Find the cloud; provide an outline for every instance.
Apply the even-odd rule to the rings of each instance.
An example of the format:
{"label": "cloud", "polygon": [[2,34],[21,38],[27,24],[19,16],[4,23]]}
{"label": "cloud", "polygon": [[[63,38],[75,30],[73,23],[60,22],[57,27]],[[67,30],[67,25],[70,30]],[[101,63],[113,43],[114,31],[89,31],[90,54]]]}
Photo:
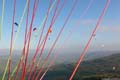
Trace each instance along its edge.
{"label": "cloud", "polygon": [[79,19],[75,21],[75,25],[79,25],[82,24],[87,26],[92,24],[96,24],[96,20],[94,19],[89,19],[79,20]]}
{"label": "cloud", "polygon": [[[120,32],[120,25],[115,25],[119,23],[114,23],[113,25],[113,19],[112,21],[110,20],[104,20],[103,23],[100,23],[99,28],[99,30],[97,31],[102,32]],[[86,25],[84,26],[96,25],[97,23],[97,19],[78,19],[73,21],[71,22],[73,22],[75,26]],[[93,26],[91,27],[96,27],[94,26]],[[107,25],[104,25],[105,24]]]}
{"label": "cloud", "polygon": [[120,26],[101,26],[99,29],[100,32],[120,32]]}

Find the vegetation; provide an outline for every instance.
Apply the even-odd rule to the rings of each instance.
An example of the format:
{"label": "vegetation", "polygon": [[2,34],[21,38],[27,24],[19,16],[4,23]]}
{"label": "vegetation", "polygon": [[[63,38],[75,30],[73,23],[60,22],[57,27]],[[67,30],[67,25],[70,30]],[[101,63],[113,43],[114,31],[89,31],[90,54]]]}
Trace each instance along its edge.
{"label": "vegetation", "polygon": [[[120,54],[118,53],[119,54],[115,54],[101,58],[90,60],[82,62],[82,63],[79,67],[77,72],[73,80],[101,80],[101,78],[120,78],[120,62],[119,64],[120,58]],[[64,64],[59,64],[52,66],[45,76],[44,79],[45,80],[67,80],[70,76],[73,70],[76,63],[68,63],[70,64],[62,63]],[[0,73],[0,74],[2,77],[2,73]],[[29,75],[29,72],[28,73]]]}

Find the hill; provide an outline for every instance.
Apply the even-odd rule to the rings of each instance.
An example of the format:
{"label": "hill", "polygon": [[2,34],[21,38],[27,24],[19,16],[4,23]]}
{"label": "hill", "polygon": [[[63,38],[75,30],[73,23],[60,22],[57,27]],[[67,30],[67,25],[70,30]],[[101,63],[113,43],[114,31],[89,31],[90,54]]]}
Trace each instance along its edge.
{"label": "hill", "polygon": [[[96,59],[82,62],[82,63],[79,68],[74,78],[74,80],[84,79],[93,77],[97,78],[112,77],[120,77],[120,62],[119,64],[120,58],[120,53],[116,54],[115,54],[101,58]],[[50,71],[49,69],[49,71],[45,77],[44,80],[67,80],[71,73],[74,67],[75,63],[70,63],[72,64],[61,64],[53,66],[52,67]],[[90,80],[92,79],[87,79]]]}
{"label": "hill", "polygon": [[[115,53],[111,55],[108,55],[108,52],[106,56],[106,54],[105,51],[103,57],[102,56],[102,55],[103,53],[98,52],[100,53],[99,54],[95,53],[92,54],[92,53],[88,54],[90,55],[86,57],[93,56],[88,59],[83,61],[80,66],[74,78],[74,80],[80,80],[78,79],[82,80],[83,78],[87,79],[85,78],[98,77],[119,77],[120,75],[119,76],[120,72],[120,62],[119,64],[120,58],[120,53]],[[72,63],[76,61],[72,61],[72,58],[69,63],[65,63],[67,62],[63,63],[57,64],[51,67],[51,68],[46,75],[44,79],[45,80],[68,80],[68,79],[70,76],[76,63]],[[0,75],[2,76],[3,71],[4,69],[5,63],[7,60],[7,56],[3,55],[5,56],[1,56],[0,58],[2,61],[0,63],[4,65],[1,65],[0,67]],[[13,58],[14,62],[13,60],[12,66],[16,64],[16,63],[19,59],[19,56],[21,55],[14,55]],[[100,55],[101,55],[101,56],[97,56]],[[97,55],[94,55],[95,54]]]}

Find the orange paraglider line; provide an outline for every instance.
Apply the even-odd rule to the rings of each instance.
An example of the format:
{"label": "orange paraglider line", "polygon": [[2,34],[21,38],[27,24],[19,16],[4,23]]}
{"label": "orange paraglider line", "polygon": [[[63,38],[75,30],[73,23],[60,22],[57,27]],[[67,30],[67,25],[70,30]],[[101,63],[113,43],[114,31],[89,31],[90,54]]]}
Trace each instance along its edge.
{"label": "orange paraglider line", "polygon": [[107,2],[103,11],[100,17],[99,18],[95,28],[94,29],[90,37],[90,38],[87,43],[78,61],[73,71],[71,76],[70,76],[69,80],[72,80],[78,68],[84,57],[86,52],[87,52],[88,49],[93,38],[93,36],[96,32],[97,28],[98,29],[100,22],[101,22],[104,15],[107,9],[110,2],[110,0],[107,0]]}

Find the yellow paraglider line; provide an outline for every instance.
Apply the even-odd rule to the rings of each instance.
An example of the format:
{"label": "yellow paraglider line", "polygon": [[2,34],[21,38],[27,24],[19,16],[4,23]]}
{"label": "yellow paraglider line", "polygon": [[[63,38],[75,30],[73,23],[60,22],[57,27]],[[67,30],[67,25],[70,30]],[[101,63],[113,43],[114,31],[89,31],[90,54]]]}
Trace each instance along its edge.
{"label": "yellow paraglider line", "polygon": [[[47,17],[47,15],[46,15],[43,20],[38,29],[38,33],[40,30],[40,29],[44,22]],[[17,64],[13,71],[11,75],[12,78],[17,69],[18,64]],[[49,12],[51,12],[51,11],[53,8],[57,0],[55,0],[51,7]],[[32,39],[33,40],[29,43],[32,44],[35,39],[36,38]],[[20,58],[23,59],[23,57]],[[18,63],[19,63],[19,62],[18,61]]]}
{"label": "yellow paraglider line", "polygon": [[[20,30],[23,19],[23,18],[25,14],[28,3],[28,0],[27,0],[25,6],[21,17],[20,20],[19,24],[20,24],[17,32],[15,38],[13,42],[14,42],[13,45],[12,51],[14,49],[14,45],[17,37],[18,37],[18,34],[17,34]],[[4,80],[8,67],[8,65],[10,57],[8,57],[8,59],[5,69],[2,79],[3,80]]]}
{"label": "yellow paraglider line", "polygon": [[0,22],[0,41],[2,38],[2,28],[3,24],[4,12],[4,5],[5,1],[3,0],[2,1],[2,14]]}

